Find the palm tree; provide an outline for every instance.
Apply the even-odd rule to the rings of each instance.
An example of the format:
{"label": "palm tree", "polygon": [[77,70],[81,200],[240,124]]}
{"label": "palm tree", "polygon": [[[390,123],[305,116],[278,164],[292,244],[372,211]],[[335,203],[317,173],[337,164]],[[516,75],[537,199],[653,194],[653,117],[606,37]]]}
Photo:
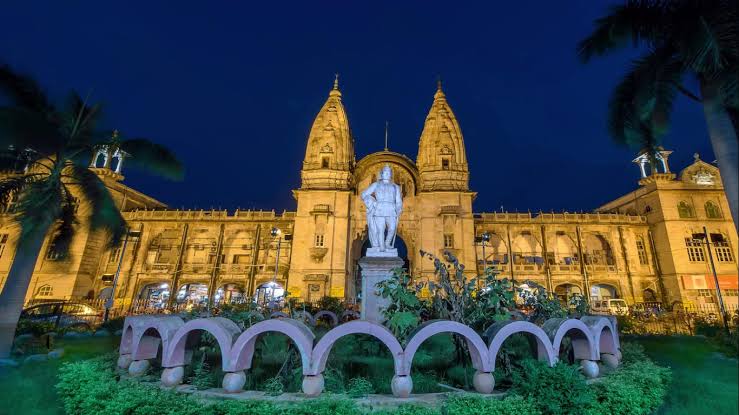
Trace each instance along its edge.
{"label": "palm tree", "polygon": [[[586,62],[595,56],[604,55],[627,45],[647,47],[645,54],[634,62],[630,70],[615,90],[609,105],[609,129],[612,136],[619,142],[631,145],[653,147],[666,130],[675,97],[680,93],[702,105],[712,145],[719,167],[735,226],[739,229],[739,148],[737,140],[739,125],[739,3],[735,0],[629,0],[624,4],[612,8],[607,16],[595,20],[595,30],[578,45],[579,56]],[[682,83],[686,77],[694,77],[701,92],[693,93]]]}
{"label": "palm tree", "polygon": [[97,128],[101,112],[101,105],[92,105],[75,93],[71,94],[69,101],[63,106],[54,106],[41,89],[31,78],[17,73],[7,66],[0,65],[0,91],[12,104],[0,107],[0,148],[7,149],[0,158],[0,168],[13,170],[0,179],[0,203],[6,207],[13,200],[13,217],[20,229],[16,253],[0,297],[0,359],[9,357],[15,330],[34,269],[44,241],[48,234],[53,235],[51,246],[57,256],[65,256],[77,226],[76,205],[80,199],[88,206],[90,229],[107,234],[109,247],[118,245],[126,230],[126,224],[107,188],[94,172],[88,168],[94,152],[105,144],[109,150],[120,149],[132,155],[130,162],[171,178],[180,178],[183,173],[182,165],[168,149],[142,138],[126,140]]}

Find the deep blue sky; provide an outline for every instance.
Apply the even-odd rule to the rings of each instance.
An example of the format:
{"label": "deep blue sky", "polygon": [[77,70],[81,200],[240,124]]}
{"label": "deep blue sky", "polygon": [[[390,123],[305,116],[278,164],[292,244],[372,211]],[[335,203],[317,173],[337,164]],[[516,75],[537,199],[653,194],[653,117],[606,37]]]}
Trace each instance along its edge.
{"label": "deep blue sky", "polygon": [[[589,210],[637,187],[638,169],[631,162],[635,150],[618,147],[606,134],[605,118],[608,95],[637,52],[632,50],[584,65],[576,59],[575,43],[589,32],[593,20],[606,12],[606,2],[584,0],[560,2],[482,2],[476,7],[440,2],[282,2],[14,2],[4,4],[0,16],[0,59],[37,78],[53,97],[61,99],[69,89],[92,93],[93,99],[105,103],[106,123],[130,136],[145,136],[173,148],[188,167],[184,182],[172,183],[128,170],[126,183],[175,207],[295,209],[290,190],[299,187],[299,172],[311,122],[328,94],[335,72],[341,73],[341,88],[354,135],[358,159],[382,148],[385,120],[390,120],[390,148],[416,159],[418,139],[435,90],[437,76],[441,74],[449,102],[457,115],[465,138],[473,190],[478,192],[475,211],[505,210]],[[665,146],[676,151],[670,165],[677,171],[689,163],[697,150],[705,160],[713,161],[700,106],[680,98]]]}

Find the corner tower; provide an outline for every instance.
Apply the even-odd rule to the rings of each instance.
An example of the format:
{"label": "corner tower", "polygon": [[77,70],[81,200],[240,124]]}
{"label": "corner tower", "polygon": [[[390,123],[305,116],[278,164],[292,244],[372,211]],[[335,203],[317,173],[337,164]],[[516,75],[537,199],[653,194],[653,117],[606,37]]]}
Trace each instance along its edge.
{"label": "corner tower", "polygon": [[301,172],[301,188],[294,191],[297,207],[293,231],[298,237],[293,240],[288,286],[289,295],[312,303],[324,296],[344,298],[349,272],[347,255],[348,251],[349,219],[354,186],[353,175],[355,164],[354,145],[337,78],[327,100],[318,113],[311,127]]}
{"label": "corner tower", "polygon": [[345,109],[341,99],[342,94],[339,89],[337,77],[327,100],[318,113],[314,121],[309,134],[305,156],[301,172],[301,189],[349,189],[352,184],[351,179],[355,161],[353,139]]}
{"label": "corner tower", "polygon": [[421,191],[448,191],[452,190],[465,191],[469,189],[469,173],[462,133],[459,125],[442,89],[441,82],[439,81],[432,106],[426,118],[423,130],[420,137],[418,155],[416,163],[422,180]]}

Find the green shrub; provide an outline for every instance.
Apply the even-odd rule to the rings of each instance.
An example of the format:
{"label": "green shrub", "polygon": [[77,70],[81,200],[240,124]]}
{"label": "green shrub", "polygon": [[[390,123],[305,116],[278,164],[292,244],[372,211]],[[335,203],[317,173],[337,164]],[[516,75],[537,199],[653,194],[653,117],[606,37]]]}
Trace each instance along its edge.
{"label": "green shrub", "polygon": [[374,393],[374,387],[370,381],[362,377],[356,377],[351,379],[350,380],[346,389],[346,393],[353,398],[364,397],[370,394]]}
{"label": "green shrub", "polygon": [[528,359],[521,362],[521,368],[514,371],[512,377],[512,391],[526,398],[533,400],[542,414],[581,414],[589,408],[594,399],[594,394],[585,382],[584,378],[579,372],[579,367],[560,363],[550,368],[546,363],[535,360]]}
{"label": "green shrub", "polygon": [[591,386],[596,396],[596,400],[588,413],[594,415],[622,414],[635,415],[645,415],[650,414],[662,404],[666,395],[671,375],[669,369],[658,366],[648,359],[626,365]]}
{"label": "green shrub", "polygon": [[267,395],[272,396],[278,396],[284,393],[284,387],[282,379],[278,376],[268,379],[263,388]]}
{"label": "green shrub", "polygon": [[193,371],[193,374],[191,378],[189,383],[199,390],[203,390],[212,388],[217,387],[218,381],[209,364],[205,360],[201,360],[196,366]]}
{"label": "green shrub", "polygon": [[50,332],[54,331],[55,327],[54,323],[48,322],[36,322],[24,319],[18,321],[15,334],[16,336],[24,334],[30,334],[35,337],[39,337],[44,334]]}
{"label": "green shrub", "polygon": [[324,380],[324,391],[332,393],[344,393],[344,378],[341,372],[334,369],[328,369],[323,372]]}
{"label": "green shrub", "polygon": [[124,325],[125,317],[121,316],[122,317],[117,317],[110,319],[106,322],[102,323],[98,328],[98,330],[103,329],[108,330],[111,334],[119,330],[122,330]]}
{"label": "green shrub", "polygon": [[517,395],[512,395],[503,399],[499,399],[488,397],[450,397],[442,408],[442,414],[455,415],[536,415],[543,413],[533,403]]}
{"label": "green shrub", "polygon": [[627,365],[643,361],[647,358],[645,351],[642,345],[632,342],[623,342],[621,345],[622,360],[621,361],[622,365]]}

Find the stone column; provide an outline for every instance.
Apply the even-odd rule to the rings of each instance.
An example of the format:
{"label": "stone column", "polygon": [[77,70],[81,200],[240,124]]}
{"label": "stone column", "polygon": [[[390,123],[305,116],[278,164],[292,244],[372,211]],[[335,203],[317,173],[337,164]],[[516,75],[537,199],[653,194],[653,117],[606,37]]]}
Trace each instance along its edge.
{"label": "stone column", "polygon": [[381,297],[377,292],[376,283],[392,277],[392,269],[403,267],[404,261],[396,256],[378,256],[370,255],[370,251],[368,248],[368,255],[359,260],[359,264],[361,268],[362,288],[361,319],[377,323],[381,323],[385,320],[382,311],[389,305],[389,300]]}

